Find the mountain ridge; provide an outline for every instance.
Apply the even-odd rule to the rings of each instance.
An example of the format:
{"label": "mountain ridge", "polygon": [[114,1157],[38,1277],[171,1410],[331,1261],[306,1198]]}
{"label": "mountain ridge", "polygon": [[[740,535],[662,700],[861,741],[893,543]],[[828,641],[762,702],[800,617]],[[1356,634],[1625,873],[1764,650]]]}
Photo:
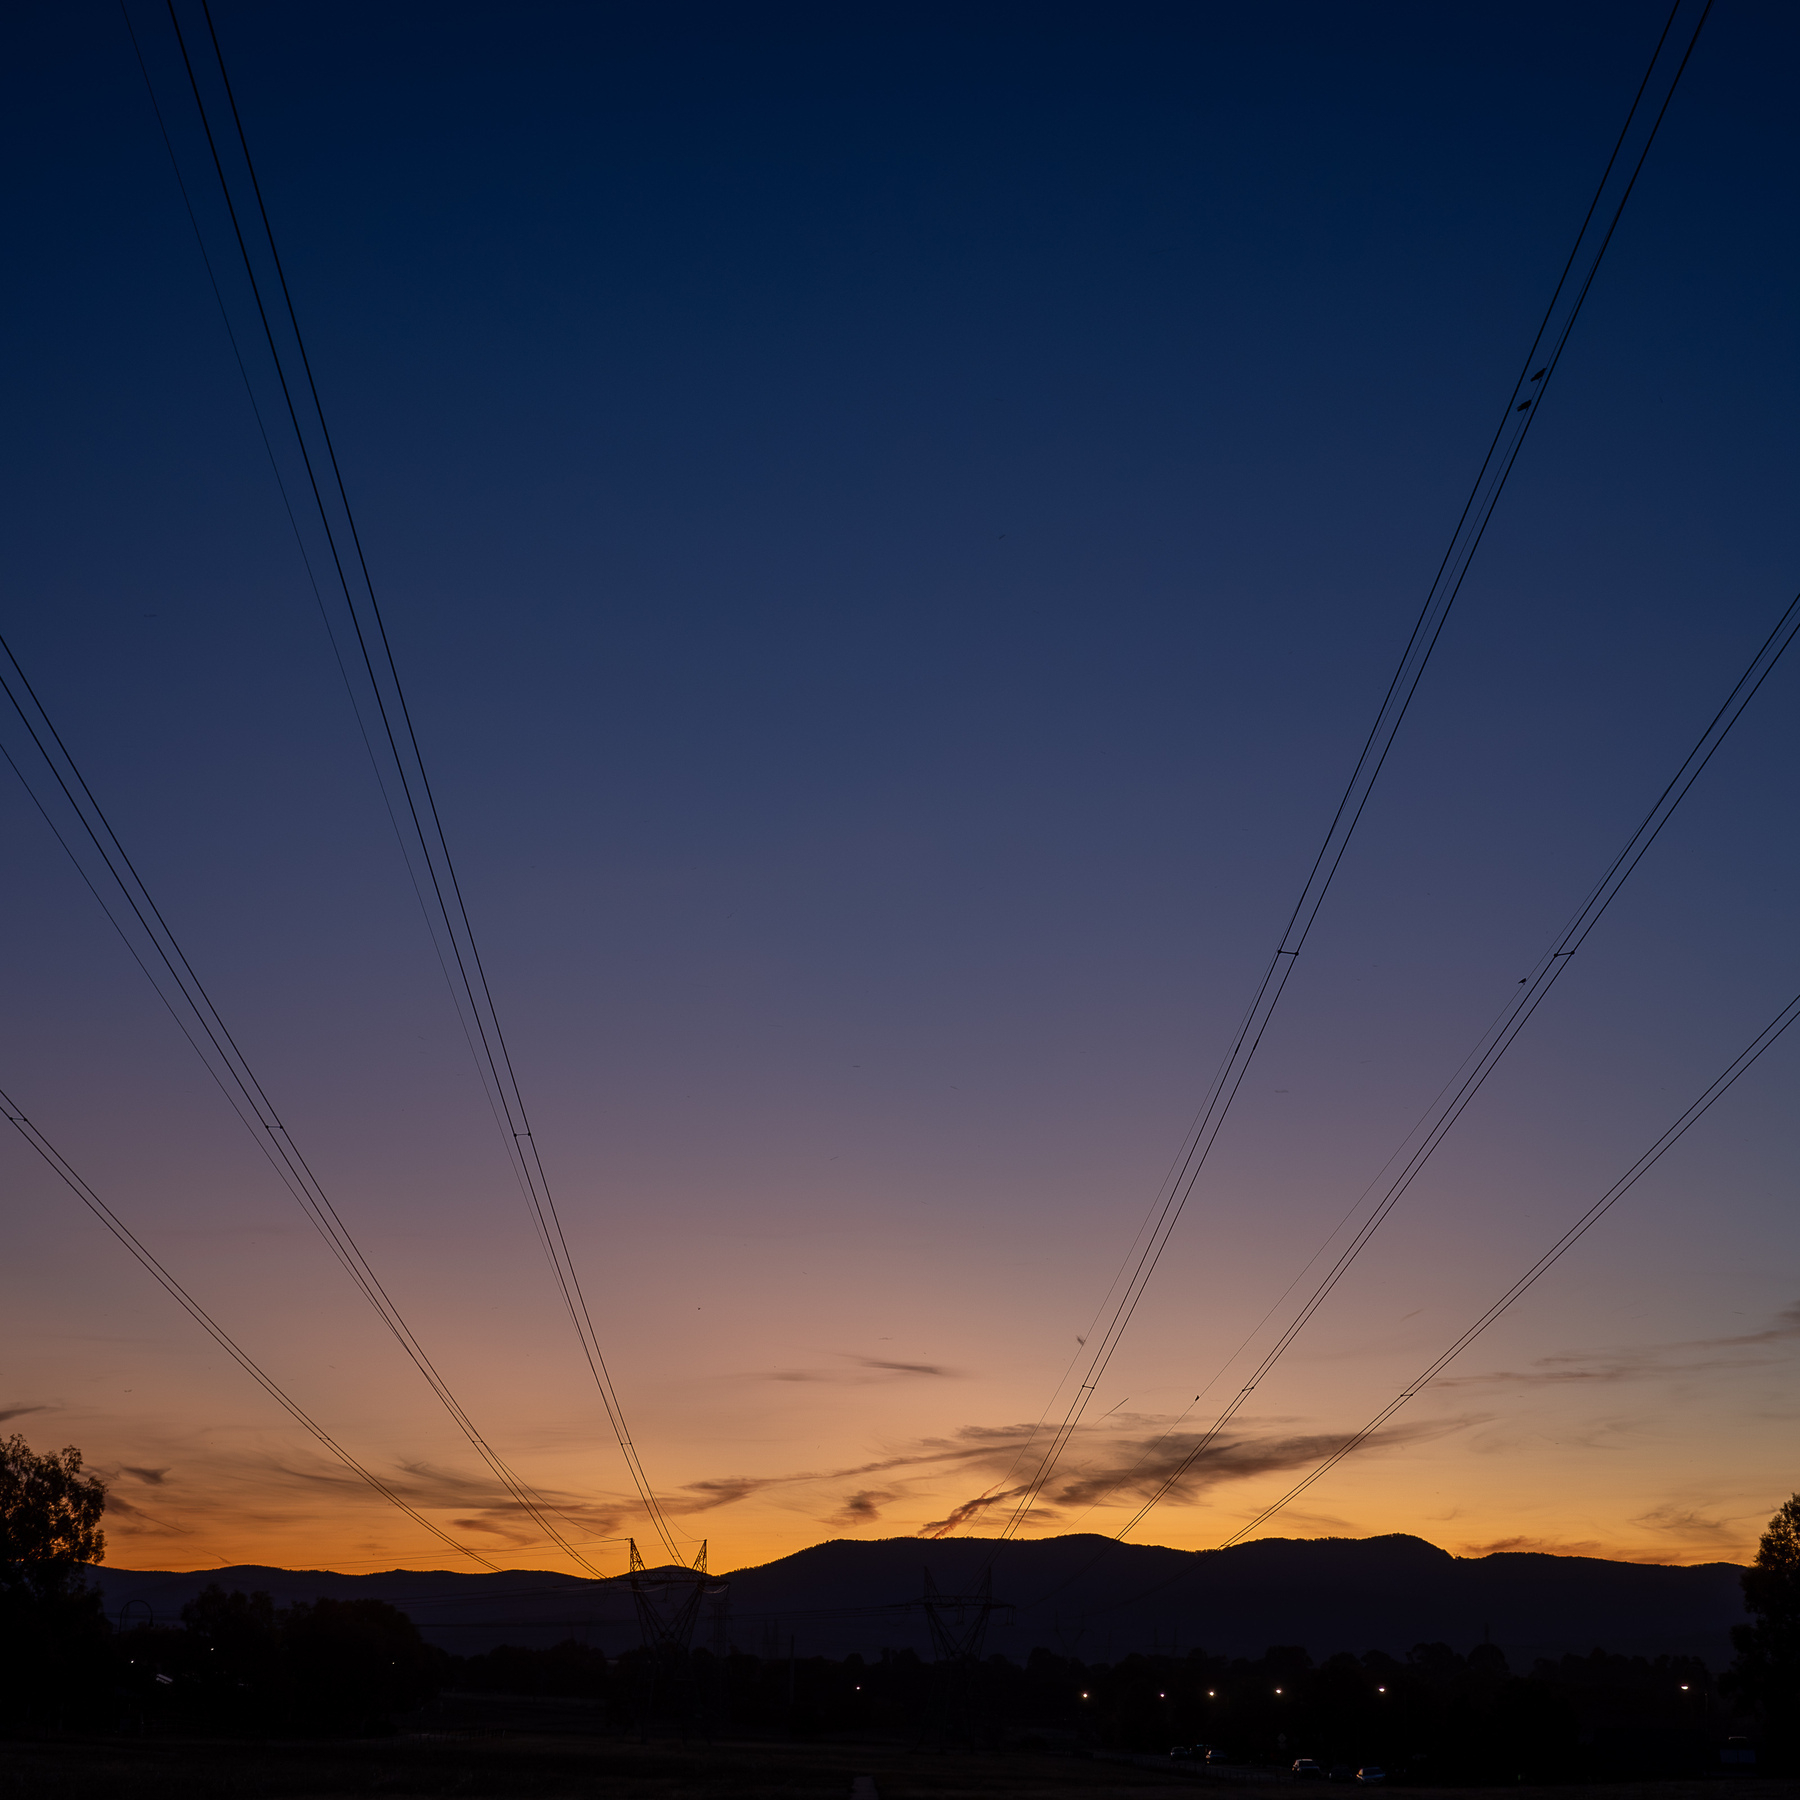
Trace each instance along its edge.
{"label": "mountain ridge", "polygon": [[[929,1653],[930,1638],[921,1603],[927,1571],[943,1594],[966,1592],[990,1569],[994,1601],[985,1649],[1021,1658],[1039,1645],[1095,1663],[1141,1652],[1255,1655],[1274,1643],[1303,1645],[1319,1660],[1340,1650],[1404,1652],[1417,1642],[1497,1643],[1521,1673],[1537,1658],[1603,1647],[1618,1654],[1696,1654],[1718,1669],[1730,1656],[1729,1628],[1743,1619],[1737,1564],[1665,1565],[1515,1550],[1462,1558],[1407,1533],[1364,1538],[1269,1538],[1224,1550],[1184,1550],[1074,1534],[1023,1542],[978,1538],[833,1539],[726,1575],[729,1612],[704,1608],[694,1642],[767,1654],[878,1654],[884,1647]],[[270,1592],[281,1606],[318,1597],[379,1597],[408,1611],[431,1641],[466,1654],[502,1642],[545,1644],[573,1635],[616,1653],[638,1640],[629,1588],[621,1577],[593,1580],[547,1571],[393,1571],[362,1575],[238,1565],[193,1572],[94,1569],[108,1612],[169,1621],[208,1583]]]}

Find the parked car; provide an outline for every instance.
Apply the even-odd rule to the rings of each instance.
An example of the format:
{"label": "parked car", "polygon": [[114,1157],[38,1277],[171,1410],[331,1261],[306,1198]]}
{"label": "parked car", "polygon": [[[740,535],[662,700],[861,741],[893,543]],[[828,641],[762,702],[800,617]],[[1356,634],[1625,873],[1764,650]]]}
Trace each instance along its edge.
{"label": "parked car", "polygon": [[1304,1780],[1323,1779],[1325,1770],[1314,1759],[1302,1758],[1292,1762],[1290,1773],[1295,1778]]}
{"label": "parked car", "polygon": [[1170,1748],[1169,1755],[1172,1759],[1183,1760],[1192,1760],[1205,1757],[1205,1746],[1178,1745]]}
{"label": "parked car", "polygon": [[1231,1760],[1229,1756],[1217,1749],[1208,1749],[1205,1760],[1209,1766],[1219,1766],[1229,1764]]}
{"label": "parked car", "polygon": [[1328,1772],[1328,1779],[1333,1782],[1350,1782],[1354,1780],[1356,1775],[1356,1766],[1345,1763],[1337,1763],[1332,1765]]}
{"label": "parked car", "polygon": [[1358,1768],[1355,1775],[1356,1782],[1363,1785],[1372,1785],[1384,1783],[1387,1778],[1385,1770],[1379,1766],[1370,1764]]}

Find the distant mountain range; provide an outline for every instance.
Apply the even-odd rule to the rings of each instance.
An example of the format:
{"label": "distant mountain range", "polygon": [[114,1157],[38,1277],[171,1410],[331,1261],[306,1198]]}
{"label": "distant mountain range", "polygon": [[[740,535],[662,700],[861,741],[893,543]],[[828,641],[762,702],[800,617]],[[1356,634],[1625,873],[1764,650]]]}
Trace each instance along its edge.
{"label": "distant mountain range", "polygon": [[[695,1644],[731,1643],[754,1654],[877,1654],[885,1646],[931,1652],[921,1600],[927,1571],[943,1595],[971,1591],[991,1566],[992,1599],[1011,1605],[990,1618],[985,1649],[1021,1658],[1039,1644],[1089,1662],[1112,1661],[1132,1652],[1258,1654],[1271,1644],[1302,1644],[1319,1660],[1340,1650],[1404,1652],[1417,1642],[1443,1641],[1461,1652],[1488,1638],[1521,1673],[1537,1658],[1604,1647],[1616,1653],[1701,1655],[1716,1671],[1730,1659],[1729,1628],[1743,1617],[1737,1564],[1666,1567],[1525,1552],[1460,1559],[1416,1537],[1265,1539],[1230,1549],[1191,1552],[1077,1534],[1022,1543],[982,1539],[833,1541],[730,1575],[726,1600],[705,1605]],[[544,1645],[572,1635],[614,1653],[638,1641],[631,1592],[621,1579],[594,1582],[553,1572],[344,1574],[246,1565],[187,1574],[98,1568],[108,1613],[169,1624],[206,1583],[270,1592],[280,1606],[318,1597],[377,1596],[409,1612],[431,1641],[467,1654],[504,1642]]]}

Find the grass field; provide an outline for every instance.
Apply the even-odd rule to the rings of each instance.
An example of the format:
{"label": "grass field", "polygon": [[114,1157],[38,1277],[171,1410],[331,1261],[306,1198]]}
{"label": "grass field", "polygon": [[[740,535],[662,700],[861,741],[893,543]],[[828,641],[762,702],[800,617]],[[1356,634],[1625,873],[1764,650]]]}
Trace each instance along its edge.
{"label": "grass field", "polygon": [[[1023,1753],[935,1752],[889,1745],[641,1744],[613,1739],[528,1738],[464,1739],[413,1736],[358,1742],[252,1743],[104,1740],[0,1743],[0,1796],[8,1800],[284,1800],[353,1796],[571,1800],[848,1800],[855,1777],[871,1777],[881,1800],[1092,1800],[1204,1791],[1210,1800],[1271,1800],[1267,1782],[1253,1786],[1125,1762]],[[1719,1800],[1730,1790],[1742,1800],[1800,1800],[1800,1782],[1752,1779],[1534,1788],[1532,1800]],[[1409,1800],[1476,1800],[1485,1790],[1408,1789]]]}

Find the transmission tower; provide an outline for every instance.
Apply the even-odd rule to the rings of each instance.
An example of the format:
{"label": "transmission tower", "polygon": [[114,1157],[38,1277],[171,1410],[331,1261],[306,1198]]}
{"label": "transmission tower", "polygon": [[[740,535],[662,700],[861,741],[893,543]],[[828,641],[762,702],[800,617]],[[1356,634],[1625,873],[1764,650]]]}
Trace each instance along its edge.
{"label": "transmission tower", "polygon": [[996,1611],[1011,1611],[1007,1603],[995,1601],[992,1595],[992,1572],[988,1568],[975,1592],[946,1594],[939,1590],[929,1570],[925,1570],[922,1602],[931,1636],[936,1666],[930,1732],[935,1737],[972,1740],[978,1737],[975,1686],[989,1621]]}
{"label": "transmission tower", "polygon": [[693,1634],[703,1601],[710,1596],[723,1605],[730,1583],[707,1573],[707,1544],[703,1540],[692,1565],[669,1564],[652,1568],[645,1564],[634,1538],[630,1540],[629,1582],[639,1622],[644,1656],[640,1676],[637,1711],[640,1736],[647,1736],[653,1723],[667,1721],[684,1738],[697,1721],[690,1654]]}

